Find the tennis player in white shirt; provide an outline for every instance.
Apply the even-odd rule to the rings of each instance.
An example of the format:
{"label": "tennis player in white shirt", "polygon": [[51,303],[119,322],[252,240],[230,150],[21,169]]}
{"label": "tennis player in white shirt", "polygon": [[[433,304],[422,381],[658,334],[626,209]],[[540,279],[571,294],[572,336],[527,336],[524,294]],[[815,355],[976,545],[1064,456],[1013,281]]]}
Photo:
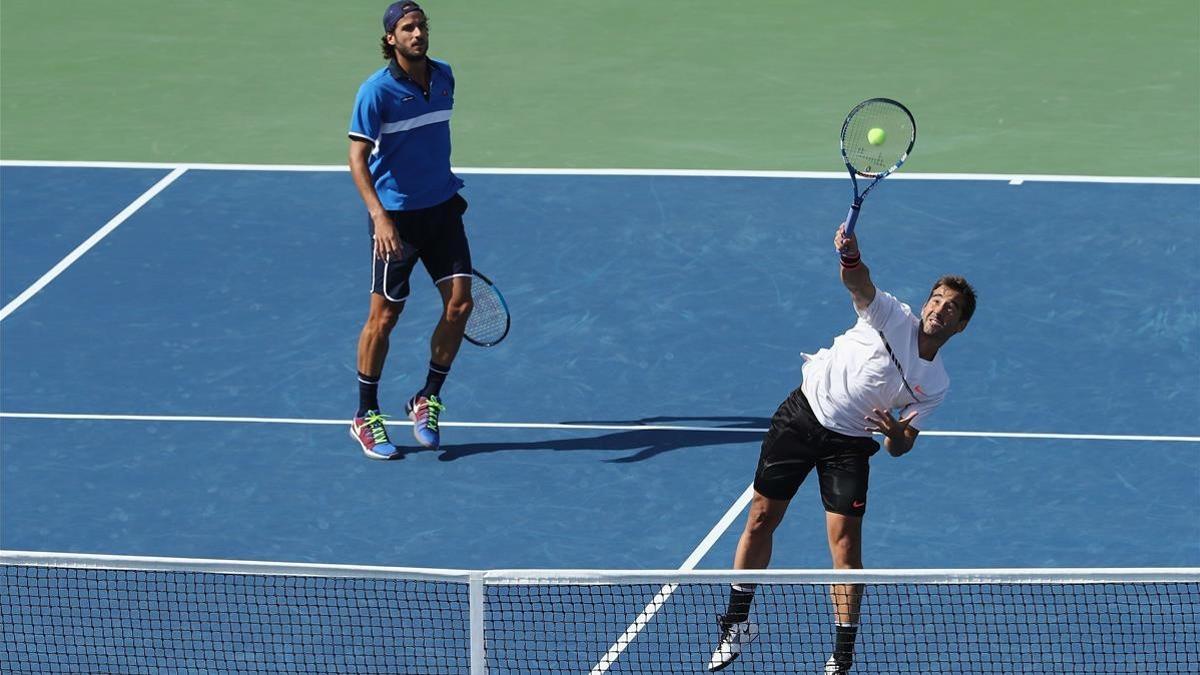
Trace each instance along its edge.
{"label": "tennis player in white shirt", "polygon": [[[858,319],[855,325],[815,354],[805,356],[802,384],[778,407],[763,442],[748,517],[734,556],[734,569],[763,569],[769,565],[774,533],[802,482],[815,467],[826,514],[827,533],[834,569],[862,569],[862,521],[866,508],[870,457],[880,449],[872,434],[881,434],[888,453],[897,458],[911,450],[921,427],[945,397],[950,384],[939,350],[953,336],[965,329],[975,309],[975,291],[962,277],[944,276],[935,282],[919,316],[893,296],[876,288],[859,253],[857,238],[838,228],[834,242],[840,256],[842,281],[849,291]],[[758,633],[749,616],[754,584],[734,584],[725,614],[719,618],[720,638],[709,663],[709,671],[719,671],[734,661]],[[860,585],[833,586],[836,638],[824,671],[829,675],[848,674],[852,666],[862,592]]]}

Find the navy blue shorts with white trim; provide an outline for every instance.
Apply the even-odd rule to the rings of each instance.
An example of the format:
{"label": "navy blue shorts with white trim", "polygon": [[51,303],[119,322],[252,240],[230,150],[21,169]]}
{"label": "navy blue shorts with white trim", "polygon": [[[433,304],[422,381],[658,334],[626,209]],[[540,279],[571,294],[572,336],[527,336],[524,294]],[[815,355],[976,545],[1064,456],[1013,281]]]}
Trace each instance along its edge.
{"label": "navy blue shorts with white trim", "polygon": [[[371,292],[381,294],[389,301],[401,303],[409,296],[409,278],[416,263],[420,259],[434,284],[458,276],[470,276],[472,272],[471,254],[462,218],[468,207],[467,200],[456,194],[445,202],[429,208],[405,211],[387,211],[396,228],[401,242],[400,256],[385,260],[372,256],[373,274]],[[367,217],[373,252],[374,223]]]}

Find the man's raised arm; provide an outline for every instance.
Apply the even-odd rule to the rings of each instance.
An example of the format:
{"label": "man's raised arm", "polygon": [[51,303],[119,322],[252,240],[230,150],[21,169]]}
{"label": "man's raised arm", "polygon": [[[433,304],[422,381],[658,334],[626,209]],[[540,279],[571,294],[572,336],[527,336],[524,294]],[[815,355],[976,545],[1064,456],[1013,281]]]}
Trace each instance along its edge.
{"label": "man's raised arm", "polygon": [[841,279],[851,294],[855,307],[861,311],[866,309],[874,299],[876,290],[870,278],[868,267],[862,261],[856,237],[852,234],[848,236],[844,233],[844,224],[839,226],[835,236],[835,247],[840,256],[841,272]]}

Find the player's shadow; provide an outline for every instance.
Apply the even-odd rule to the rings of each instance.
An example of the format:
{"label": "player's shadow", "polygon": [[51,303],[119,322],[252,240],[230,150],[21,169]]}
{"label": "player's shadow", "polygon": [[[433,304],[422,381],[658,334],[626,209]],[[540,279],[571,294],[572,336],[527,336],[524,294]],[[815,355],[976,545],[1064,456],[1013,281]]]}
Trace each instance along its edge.
{"label": "player's shadow", "polygon": [[[585,437],[565,438],[533,442],[516,440],[508,442],[491,442],[441,446],[440,461],[453,461],[470,456],[496,452],[538,450],[571,451],[589,450],[634,451],[624,456],[602,461],[616,463],[625,463],[645,460],[665,452],[686,448],[727,444],[760,443],[761,435],[747,430],[764,429],[769,425],[769,418],[743,417],[682,417],[660,416],[630,421],[574,421],[561,424],[630,426],[637,425],[660,426],[689,426],[704,423],[718,423],[710,428],[681,430],[671,429],[646,429],[622,430]],[[591,432],[596,430],[585,429],[580,431]]]}

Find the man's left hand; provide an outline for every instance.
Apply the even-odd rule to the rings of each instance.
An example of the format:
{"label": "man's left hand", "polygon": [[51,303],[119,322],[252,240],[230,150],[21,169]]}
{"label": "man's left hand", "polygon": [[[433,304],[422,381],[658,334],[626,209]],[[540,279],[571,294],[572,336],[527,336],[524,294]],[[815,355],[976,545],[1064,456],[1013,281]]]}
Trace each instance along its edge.
{"label": "man's left hand", "polygon": [[889,453],[895,456],[899,456],[911,449],[912,445],[909,433],[910,424],[914,420],[918,413],[915,411],[898,420],[887,410],[872,409],[873,415],[865,418],[871,425],[863,428],[866,430],[883,434],[886,439],[885,443]]}

